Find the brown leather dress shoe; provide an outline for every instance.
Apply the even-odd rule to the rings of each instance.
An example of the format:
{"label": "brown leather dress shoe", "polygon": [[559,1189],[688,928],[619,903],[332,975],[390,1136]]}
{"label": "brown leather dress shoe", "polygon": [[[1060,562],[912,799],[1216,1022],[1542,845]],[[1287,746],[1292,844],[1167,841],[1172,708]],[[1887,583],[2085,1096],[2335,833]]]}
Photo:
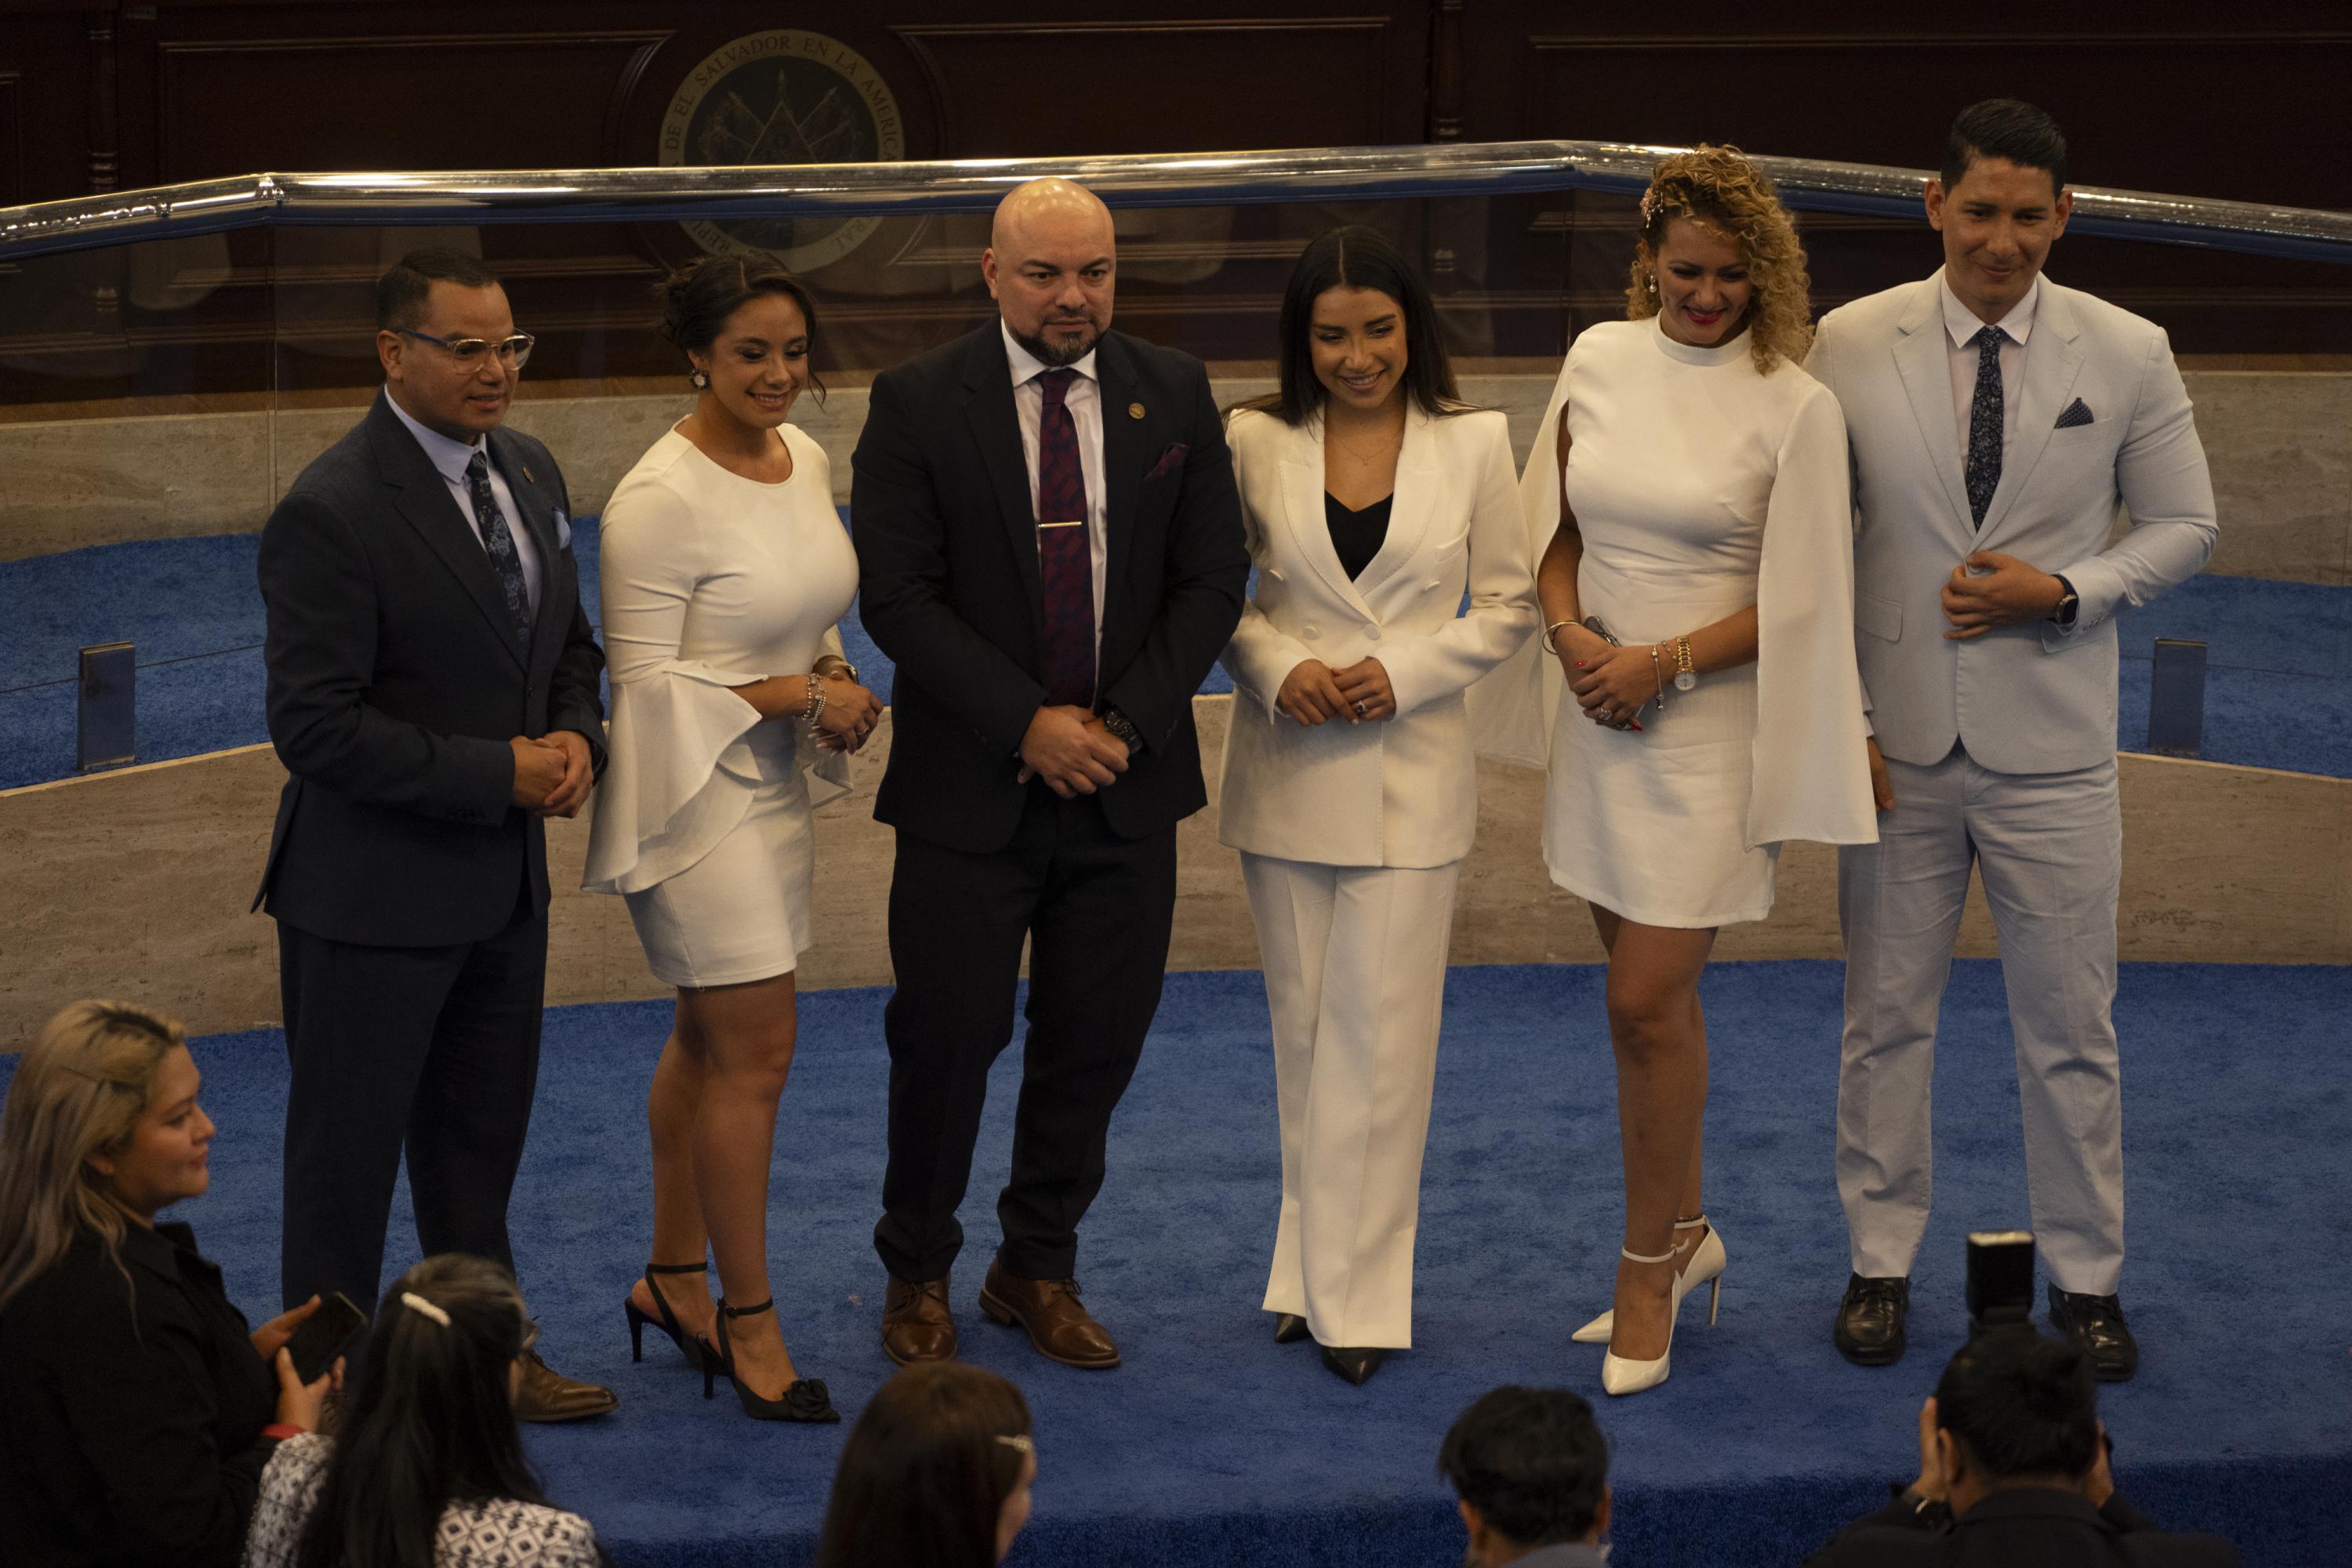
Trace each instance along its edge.
{"label": "brown leather dress shoe", "polygon": [[610,1388],[562,1376],[546,1365],[535,1349],[526,1349],[520,1358],[522,1373],[513,1408],[518,1420],[548,1423],[571,1421],[605,1415],[618,1408],[617,1397]]}
{"label": "brown leather dress shoe", "polygon": [[887,1356],[899,1364],[954,1360],[957,1349],[957,1330],[949,1301],[949,1279],[944,1276],[936,1280],[912,1283],[891,1278],[888,1281],[882,1321],[882,1343]]}
{"label": "brown leather dress shoe", "polygon": [[1120,1352],[1111,1336],[1081,1305],[1076,1279],[1032,1280],[1011,1274],[999,1261],[992,1263],[978,1299],[983,1312],[1001,1324],[1020,1326],[1027,1332],[1035,1350],[1051,1361],[1083,1369],[1109,1369],[1120,1364]]}

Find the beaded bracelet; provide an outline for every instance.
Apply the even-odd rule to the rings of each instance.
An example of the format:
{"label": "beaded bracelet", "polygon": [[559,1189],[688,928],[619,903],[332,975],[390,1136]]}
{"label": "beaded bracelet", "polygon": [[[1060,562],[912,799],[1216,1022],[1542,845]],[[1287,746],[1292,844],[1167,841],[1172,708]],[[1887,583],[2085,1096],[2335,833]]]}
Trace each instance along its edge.
{"label": "beaded bracelet", "polygon": [[805,677],[806,699],[802,718],[807,728],[814,733],[823,714],[825,701],[822,676],[813,671]]}

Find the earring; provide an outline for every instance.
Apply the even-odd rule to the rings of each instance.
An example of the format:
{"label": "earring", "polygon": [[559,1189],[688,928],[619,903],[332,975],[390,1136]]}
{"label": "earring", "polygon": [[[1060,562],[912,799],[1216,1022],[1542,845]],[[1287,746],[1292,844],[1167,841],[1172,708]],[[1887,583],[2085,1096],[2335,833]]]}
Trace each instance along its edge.
{"label": "earring", "polygon": [[1645,285],[1648,292],[1654,295],[1657,293],[1658,289],[1657,281],[1654,275],[1645,276]]}
{"label": "earring", "polygon": [[689,383],[698,391],[709,389],[709,382],[708,376],[703,371],[698,368],[690,373]]}

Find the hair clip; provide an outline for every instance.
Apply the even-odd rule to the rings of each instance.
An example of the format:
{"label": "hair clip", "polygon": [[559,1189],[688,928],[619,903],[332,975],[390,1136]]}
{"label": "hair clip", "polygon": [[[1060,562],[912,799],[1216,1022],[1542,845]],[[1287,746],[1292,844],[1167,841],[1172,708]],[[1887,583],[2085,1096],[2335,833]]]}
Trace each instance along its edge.
{"label": "hair clip", "polygon": [[1639,214],[1642,225],[1646,228],[1653,220],[1658,206],[1659,194],[1657,187],[1654,184],[1645,190],[1639,202]]}
{"label": "hair clip", "polygon": [[445,1328],[450,1327],[451,1320],[446,1310],[435,1303],[413,1292],[404,1291],[401,1298],[403,1304]]}
{"label": "hair clip", "polygon": [[1034,1457],[1035,1449],[1033,1438],[1027,1435],[996,1435],[992,1440],[1025,1455]]}

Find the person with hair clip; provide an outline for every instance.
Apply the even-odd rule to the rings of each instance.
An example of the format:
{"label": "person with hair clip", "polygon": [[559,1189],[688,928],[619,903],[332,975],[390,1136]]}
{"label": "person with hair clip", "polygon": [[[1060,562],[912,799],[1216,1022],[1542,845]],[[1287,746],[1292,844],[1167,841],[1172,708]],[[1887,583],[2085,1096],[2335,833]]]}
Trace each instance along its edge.
{"label": "person with hair clip", "polygon": [[1611,1394],[1633,1394],[1666,1380],[1675,1313],[1686,1293],[1722,1276],[1727,1250],[1701,1206],[1701,1150],[1708,1049],[1697,986],[1718,928],[1769,913],[1779,846],[1790,839],[1852,845],[1875,837],[1852,629],[1851,513],[1843,423],[1834,398],[1799,366],[1811,334],[1804,252],[1770,183],[1735,148],[1705,146],[1662,160],[1641,200],[1626,321],[1591,325],[1570,346],[1522,484],[1542,600],[1543,647],[1559,667],[1540,682],[1557,700],[1517,703],[1551,724],[1543,853],[1554,883],[1587,900],[1608,956],[1605,1003],[1616,1068],[1627,1210],[1612,1309],[1573,1336],[1609,1343],[1601,1380]]}
{"label": "person with hair clip", "polygon": [[815,1554],[815,1568],[989,1568],[1003,1560],[1029,1518],[1037,1467],[1031,1414],[1018,1387],[999,1375],[962,1363],[931,1362],[907,1365],[877,1392],[849,1433],[835,1476]]}
{"label": "person with hair clip", "polygon": [[2095,1356],[2085,1348],[2044,1338],[2024,1324],[1979,1333],[1950,1360],[1918,1416],[1920,1472],[1883,1508],[1855,1522],[1808,1560],[1808,1568],[2068,1568],[2118,1564],[2130,1568],[2233,1568],[2240,1559],[2233,1545],[2212,1535],[2164,1531],[2117,1493],[2110,1465],[2111,1446],[2095,1409]]}
{"label": "person with hair clip", "polygon": [[82,1000],[54,1015],[19,1062],[0,1116],[0,1540],[9,1561],[54,1568],[227,1568],[238,1562],[265,1466],[282,1441],[315,1427],[340,1367],[308,1385],[300,1383],[284,1344],[317,1305],[316,1297],[252,1331],[224,1292],[220,1268],[200,1256],[187,1224],[157,1221],[158,1211],[205,1193],[214,1125],[196,1101],[201,1079],[179,1024],[134,1005]]}
{"label": "person with hair clip", "polygon": [[369,1352],[337,1436],[301,1436],[279,1445],[264,1472],[246,1556],[245,1568],[462,1568],[494,1563],[500,1568],[600,1568],[608,1562],[586,1520],[549,1504],[523,1453],[513,1405],[535,1331],[511,1274],[488,1259],[445,1254],[421,1261],[387,1289],[379,1308]]}
{"label": "person with hair clip", "polygon": [[1378,230],[1349,226],[1313,240],[1296,262],[1279,314],[1279,391],[1235,411],[1227,428],[1257,584],[1223,658],[1237,688],[1222,774],[1220,840],[1237,849],[1260,942],[1272,1024],[1284,1184],[1265,1309],[1275,1314],[1278,1343],[1312,1336],[1334,1373],[1360,1385],[1393,1349],[1409,1348],[1418,1201],[1455,885],[1475,828],[1477,786],[1463,692],[1527,641],[1535,628],[1534,589],[1505,416],[1461,402],[1427,288],[1413,265]]}
{"label": "person with hair clip", "polygon": [[[687,359],[697,403],[622,479],[603,516],[602,604],[613,690],[610,758],[594,809],[583,886],[624,896],[654,974],[677,989],[677,1010],[647,1095],[654,1164],[653,1258],[625,1307],[635,1358],[647,1323],[659,1327],[705,1375],[706,1396],[723,1373],[747,1414],[769,1421],[837,1422],[823,1381],[800,1377],[784,1345],[766,1264],[766,1215],[776,1116],[796,1044],[795,970],[816,935],[809,909],[814,870],[812,772],[825,800],[846,793],[845,755],[870,736],[882,707],[844,656],[837,626],[857,592],[857,560],[835,510],[825,452],[787,419],[803,390],[824,391],[811,366],[817,311],[805,287],[774,265],[713,256],[678,271],[659,286],[663,332]],[[722,1295],[664,1289],[662,1277],[705,1272],[706,1244],[717,1258]]]}

